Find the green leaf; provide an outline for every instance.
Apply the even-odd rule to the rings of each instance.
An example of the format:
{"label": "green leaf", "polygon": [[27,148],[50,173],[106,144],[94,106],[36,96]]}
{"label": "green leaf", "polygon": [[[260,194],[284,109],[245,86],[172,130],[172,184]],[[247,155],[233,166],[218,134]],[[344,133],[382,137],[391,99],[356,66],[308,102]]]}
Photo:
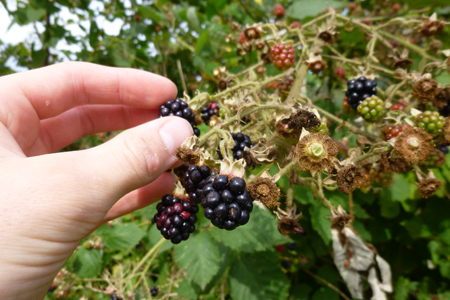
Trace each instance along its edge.
{"label": "green leaf", "polygon": [[187,279],[191,280],[199,284],[202,289],[207,285],[219,269],[220,258],[218,246],[211,237],[209,231],[203,230],[198,234],[192,235],[189,239],[178,246],[175,247],[174,252],[176,262],[184,269],[187,271]]}
{"label": "green leaf", "polygon": [[439,263],[441,276],[446,278],[450,279],[450,261],[448,260],[441,260]]}
{"label": "green leaf", "polygon": [[42,19],[46,14],[46,10],[42,8],[35,8],[28,6],[26,8],[26,15],[28,23],[30,23],[38,21]]}
{"label": "green leaf", "polygon": [[288,295],[289,282],[286,276],[281,270],[279,266],[278,256],[276,252],[264,252],[257,255],[246,254],[241,256],[240,259],[235,261],[231,267],[229,275],[230,292],[233,299],[258,300],[262,299],[281,300],[287,299]]}
{"label": "green leaf", "polygon": [[126,250],[131,249],[137,245],[145,234],[136,224],[132,223],[128,223],[124,224],[116,225],[105,230],[105,231],[101,236],[104,244],[107,247],[114,250]]}
{"label": "green leaf", "polygon": [[41,67],[44,63],[45,60],[47,56],[46,50],[42,49],[41,50],[35,51],[32,52],[32,68],[36,68]]}
{"label": "green leaf", "polygon": [[411,191],[412,184],[405,178],[407,177],[397,174],[395,174],[393,180],[393,186],[388,190],[389,192],[390,197],[392,200],[401,202],[406,200],[412,198],[413,194],[412,189]]}
{"label": "green leaf", "polygon": [[293,286],[291,293],[292,296],[297,300],[309,300],[309,294],[311,293],[312,289],[312,288],[310,285],[302,283],[303,284],[298,284]]}
{"label": "green leaf", "polygon": [[209,30],[205,30],[200,36],[197,41],[195,49],[195,54],[199,54],[207,42],[208,42],[209,38]]}
{"label": "green leaf", "polygon": [[321,205],[312,205],[309,209],[311,216],[311,222],[313,227],[315,231],[317,231],[327,246],[331,241],[331,221],[325,217],[332,215],[329,209]]}
{"label": "green leaf", "polygon": [[306,17],[312,17],[318,14],[328,7],[328,5],[336,9],[341,7],[345,5],[345,3],[332,0],[302,0],[294,2],[290,7],[289,6],[286,10],[288,17],[295,19],[302,19]]}
{"label": "green leaf", "polygon": [[90,278],[94,277],[101,272],[102,268],[102,254],[100,250],[92,249],[88,250],[82,247],[76,252],[76,260],[74,266],[75,271],[78,276],[85,278]]}
{"label": "green leaf", "polygon": [[387,197],[380,197],[381,213],[382,216],[386,218],[394,218],[399,214],[400,210],[400,206],[398,202],[393,201]]}
{"label": "green leaf", "polygon": [[327,287],[320,287],[313,295],[311,299],[314,300],[339,300],[339,294]]}
{"label": "green leaf", "polygon": [[200,291],[199,287],[193,283],[185,279],[179,285],[176,291],[177,291],[178,296],[185,298],[194,300],[199,299],[199,295]]}
{"label": "green leaf", "polygon": [[215,227],[211,232],[213,237],[218,241],[233,249],[245,252],[262,251],[277,245],[289,242],[289,239],[279,233],[277,229],[277,223],[273,214],[267,211],[261,209],[255,205],[254,209],[250,215],[250,222],[244,226],[239,227],[230,232]]}
{"label": "green leaf", "polygon": [[96,22],[95,21],[91,21],[90,26],[89,39],[89,43],[91,47],[95,49],[96,47],[97,42],[99,34],[99,29]]}

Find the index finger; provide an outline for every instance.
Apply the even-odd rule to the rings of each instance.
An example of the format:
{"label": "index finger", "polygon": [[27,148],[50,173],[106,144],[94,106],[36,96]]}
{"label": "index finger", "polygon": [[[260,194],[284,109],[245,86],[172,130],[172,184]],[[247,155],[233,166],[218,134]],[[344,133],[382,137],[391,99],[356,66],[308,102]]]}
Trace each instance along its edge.
{"label": "index finger", "polygon": [[[4,93],[12,95],[13,99],[9,98],[8,101],[29,101],[40,119],[44,119],[56,116],[72,108],[83,105],[96,104],[118,104],[141,108],[156,109],[164,102],[176,97],[177,91],[175,84],[168,79],[152,73],[136,69],[108,67],[82,62],[66,62],[43,68],[4,77],[0,82],[0,86],[4,83],[2,90]],[[18,88],[22,93],[16,94]]]}

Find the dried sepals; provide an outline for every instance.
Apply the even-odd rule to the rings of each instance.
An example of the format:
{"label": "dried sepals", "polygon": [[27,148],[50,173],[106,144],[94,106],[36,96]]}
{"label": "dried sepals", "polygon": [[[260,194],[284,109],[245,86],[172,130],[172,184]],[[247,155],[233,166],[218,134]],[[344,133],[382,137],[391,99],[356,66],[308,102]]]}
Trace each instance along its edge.
{"label": "dried sepals", "polygon": [[418,187],[418,192],[421,197],[426,198],[433,196],[442,186],[442,182],[439,179],[435,178],[425,178],[416,183]]}
{"label": "dried sepals", "polygon": [[277,200],[280,195],[280,190],[269,178],[257,177],[253,182],[248,188],[253,199],[258,200],[264,204],[267,208],[272,209],[276,208],[280,204]]}
{"label": "dried sepals", "polygon": [[299,132],[301,132],[303,128],[304,128],[310,131],[312,129],[317,127],[321,125],[321,122],[319,118],[314,113],[307,110],[302,109],[292,114],[291,114],[287,123],[289,127]]}
{"label": "dried sepals", "polygon": [[199,153],[192,150],[185,146],[179,146],[176,150],[176,157],[185,162],[186,162],[191,165],[196,164],[198,163],[200,159],[200,155]]}
{"label": "dried sepals", "polygon": [[407,128],[397,137],[394,145],[396,152],[402,156],[407,162],[417,162],[426,158],[428,153],[434,149],[434,145],[431,136],[426,133],[423,129],[416,127],[412,128]]}
{"label": "dried sepals", "polygon": [[412,65],[413,61],[411,59],[407,58],[401,58],[396,60],[395,60],[393,64],[393,68],[397,68],[406,69],[410,67]]}
{"label": "dried sepals", "polygon": [[444,128],[443,126],[444,137],[446,142],[450,143],[450,117],[446,117],[445,119]]}
{"label": "dried sepals", "polygon": [[245,37],[249,40],[257,39],[261,37],[261,33],[260,29],[256,26],[250,26],[245,29],[244,32]]}
{"label": "dried sepals", "polygon": [[420,35],[427,37],[429,37],[440,34],[441,33],[446,25],[443,21],[430,19],[426,22],[423,23],[421,28],[420,31]]}
{"label": "dried sepals", "polygon": [[321,60],[310,61],[308,65],[308,70],[315,74],[318,74],[327,68],[328,66],[326,62],[320,59]]}
{"label": "dried sepals", "polygon": [[378,168],[380,172],[388,173],[386,172],[402,173],[406,172],[411,169],[411,164],[407,162],[404,158],[400,157],[395,157],[391,156],[387,153],[385,153],[381,155],[381,160],[379,161]]}
{"label": "dried sepals", "polygon": [[450,87],[445,87],[443,88],[439,88],[437,93],[434,99],[433,100],[433,106],[434,104],[437,108],[441,108],[444,107],[449,101],[450,103]]}
{"label": "dried sepals", "polygon": [[349,165],[338,171],[337,178],[337,183],[340,191],[347,194],[353,191],[361,185],[363,184],[364,180],[364,174],[362,169],[354,165]]}
{"label": "dried sepals", "polygon": [[301,132],[301,130],[293,129],[295,128],[290,128],[288,124],[289,119],[279,119],[275,124],[275,128],[278,134],[282,137],[288,139],[293,139],[298,140],[300,136]]}
{"label": "dried sepals", "polygon": [[291,233],[298,234],[302,233],[303,229],[300,225],[295,219],[287,217],[284,217],[279,220],[278,225],[278,231],[283,235],[287,235]]}
{"label": "dried sepals", "polygon": [[331,171],[334,166],[333,162],[336,157],[338,153],[338,148],[335,142],[328,136],[320,134],[309,134],[301,138],[296,147],[296,155],[299,162],[304,170],[308,170],[314,173],[319,170]]}
{"label": "dried sepals", "polygon": [[436,80],[429,78],[425,77],[417,81],[414,86],[412,92],[413,97],[423,102],[426,102],[431,100],[435,98],[435,97],[438,92],[438,84]]}
{"label": "dried sepals", "polygon": [[334,38],[335,33],[334,31],[327,30],[319,32],[318,37],[319,38],[325,42],[329,44],[331,44],[335,42],[335,36]]}
{"label": "dried sepals", "polygon": [[276,159],[279,153],[274,146],[267,147],[262,143],[258,143],[250,149],[243,151],[242,157],[246,163],[247,167],[251,169],[264,163],[272,162]]}

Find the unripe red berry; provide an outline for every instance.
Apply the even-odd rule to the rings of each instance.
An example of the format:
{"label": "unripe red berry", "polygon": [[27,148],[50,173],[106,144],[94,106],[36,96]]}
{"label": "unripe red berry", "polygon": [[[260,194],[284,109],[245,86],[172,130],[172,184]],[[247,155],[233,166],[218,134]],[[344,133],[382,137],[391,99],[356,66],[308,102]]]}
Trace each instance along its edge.
{"label": "unripe red berry", "polygon": [[274,14],[275,16],[280,18],[284,16],[285,14],[285,8],[280,4],[275,4],[274,9]]}
{"label": "unripe red berry", "polygon": [[238,42],[238,43],[242,44],[248,40],[246,38],[244,32],[242,32],[239,37]]}
{"label": "unripe red berry", "polygon": [[401,5],[399,3],[395,3],[394,5],[393,3],[392,10],[396,12],[397,12],[401,9]]}
{"label": "unripe red berry", "polygon": [[283,253],[285,250],[285,246],[283,245],[277,245],[279,246],[275,246],[275,250],[280,253]]}
{"label": "unripe red berry", "polygon": [[286,70],[293,66],[295,63],[295,50],[292,45],[288,44],[278,44],[271,48],[270,52],[272,56],[272,62],[277,69],[280,70]]}
{"label": "unripe red berry", "polygon": [[301,23],[297,21],[295,21],[291,23],[290,28],[292,29],[301,28]]}
{"label": "unripe red berry", "polygon": [[348,5],[348,9],[351,11],[353,11],[357,8],[357,4],[353,2]]}
{"label": "unripe red berry", "polygon": [[336,76],[340,78],[345,78],[346,72],[344,68],[342,67],[338,67],[335,72]]}

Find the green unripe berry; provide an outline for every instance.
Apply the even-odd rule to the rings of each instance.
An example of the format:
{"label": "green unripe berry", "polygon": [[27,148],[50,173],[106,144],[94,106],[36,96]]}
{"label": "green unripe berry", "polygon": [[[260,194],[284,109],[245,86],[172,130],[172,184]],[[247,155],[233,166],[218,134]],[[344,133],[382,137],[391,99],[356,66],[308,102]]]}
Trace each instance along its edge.
{"label": "green unripe berry", "polygon": [[377,121],[383,114],[384,112],[384,103],[381,99],[376,96],[372,96],[367,98],[362,102],[360,104],[357,108],[358,113],[362,116],[365,120],[373,122]]}
{"label": "green unripe berry", "polygon": [[438,134],[442,132],[442,129],[445,121],[444,117],[440,116],[438,112],[430,111],[426,111],[416,116],[416,126],[425,130],[427,133],[432,134]]}

